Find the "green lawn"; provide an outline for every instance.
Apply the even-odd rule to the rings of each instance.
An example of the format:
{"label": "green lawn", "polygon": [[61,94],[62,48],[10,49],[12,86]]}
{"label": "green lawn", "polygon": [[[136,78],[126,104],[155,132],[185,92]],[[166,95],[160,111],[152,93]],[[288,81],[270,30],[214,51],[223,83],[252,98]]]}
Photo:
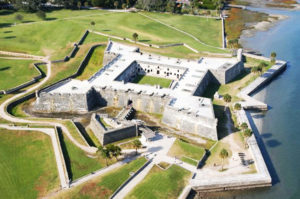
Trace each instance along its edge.
{"label": "green lawn", "polygon": [[142,12],[145,14],[162,22],[189,33],[195,36],[201,41],[209,45],[217,47],[222,47],[222,24],[221,20],[217,19],[210,18],[206,18],[194,16],[187,16],[177,15],[166,13],[165,13]]}
{"label": "green lawn", "polygon": [[[85,152],[80,149],[73,144],[71,142],[65,135],[61,134],[59,134],[62,141],[62,147],[63,151],[66,161],[67,168],[69,173],[69,177],[73,180],[77,179],[92,172],[102,168],[106,166],[105,164],[105,160],[100,157],[94,157],[96,158],[88,157],[85,153]],[[114,162],[115,162],[115,158],[108,161],[110,164]]]}
{"label": "green lawn", "polygon": [[40,132],[24,131],[11,131],[3,129],[0,129],[0,155],[1,159],[0,164],[0,198],[13,199],[17,198],[24,199],[36,198],[44,196],[52,190],[57,189],[60,187],[58,175],[54,154],[50,137]]}
{"label": "green lawn", "polygon": [[222,149],[226,149],[227,150],[229,154],[228,158],[224,160],[224,164],[225,166],[228,162],[228,160],[232,155],[232,151],[230,149],[230,145],[221,141],[219,141],[211,151],[211,153],[207,160],[205,164],[205,166],[211,166],[215,164],[220,165],[222,164],[222,160],[219,155]]}
{"label": "green lawn", "polygon": [[0,90],[6,90],[17,86],[21,84],[31,80],[35,76],[39,75],[39,72],[35,69],[33,63],[35,62],[31,60],[19,60],[1,59],[0,57]]}
{"label": "green lawn", "polygon": [[170,85],[172,81],[173,80],[163,78],[150,76],[142,75],[138,75],[133,81],[133,83],[149,85],[159,85],[164,88],[168,88]]}
{"label": "green lawn", "polygon": [[73,122],[69,120],[65,120],[63,123],[68,129],[73,138],[79,143],[86,146],[88,145],[86,143],[80,135],[78,131],[79,131],[78,129]]}
{"label": "green lawn", "polygon": [[93,52],[89,60],[87,65],[84,70],[80,76],[78,76],[78,79],[83,80],[85,80],[92,76],[95,73],[100,70],[103,66],[103,62],[104,50],[105,52],[106,45],[102,45],[97,47],[96,47]]}
{"label": "green lawn", "polygon": [[164,199],[170,199],[177,198],[180,194],[188,182],[189,177],[192,176],[190,172],[176,165],[172,165],[171,167],[166,170],[163,170],[156,166],[154,166],[140,184],[139,184],[124,198],[129,199],[151,199],[155,198]]}
{"label": "green lawn", "polygon": [[78,199],[81,198],[89,199],[98,198],[109,198],[110,195],[123,183],[130,177],[130,173],[133,172],[137,171],[140,167],[146,163],[146,159],[144,158],[140,158],[138,159],[133,161],[118,168],[95,179],[77,187],[73,188],[68,191],[64,192],[56,197],[55,198],[63,199],[68,198]]}
{"label": "green lawn", "polygon": [[[121,13],[102,11],[87,10],[79,11],[59,10],[61,11],[54,11],[48,14],[48,18],[54,20],[42,21],[35,23],[8,27],[7,24],[15,23],[14,17],[16,13],[7,13],[0,19],[0,23],[3,24],[0,28],[0,49],[5,50],[30,53],[41,55],[50,55],[55,58],[61,57],[62,58],[69,52],[72,47],[74,42],[78,41],[86,29],[91,29],[90,22],[94,20],[96,24],[94,30],[122,37],[132,38],[132,34],[135,32],[139,34],[139,41],[145,42],[151,44],[160,44],[180,43],[184,42],[200,51],[219,52],[228,52],[226,51],[206,46],[196,41],[191,37],[164,25],[136,13]],[[174,23],[178,20],[178,28],[183,29],[196,36],[201,40],[210,44],[218,44],[220,39],[219,32],[221,25],[220,21],[207,20],[197,17],[190,17],[177,15],[165,17],[164,15],[156,13],[151,13],[154,17]],[[34,15],[21,13],[25,16],[24,20],[39,21]],[[65,19],[63,18],[76,16],[78,18],[71,18]],[[158,49],[163,52],[166,49]]]}
{"label": "green lawn", "polygon": [[[204,154],[205,152],[204,148],[181,140],[180,139],[176,139],[176,140],[168,153],[168,155],[173,157],[176,156],[176,157],[181,159],[184,156],[197,160],[200,160]],[[183,158],[183,161],[187,159],[189,158]]]}

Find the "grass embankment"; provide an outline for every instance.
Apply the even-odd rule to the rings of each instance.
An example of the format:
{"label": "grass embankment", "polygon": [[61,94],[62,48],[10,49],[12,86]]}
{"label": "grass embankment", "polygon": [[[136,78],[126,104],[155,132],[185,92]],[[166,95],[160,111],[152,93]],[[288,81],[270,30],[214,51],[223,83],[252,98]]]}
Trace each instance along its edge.
{"label": "grass embankment", "polygon": [[102,145],[101,144],[98,139],[90,128],[86,128],[86,131],[88,135],[92,142],[93,142],[94,146],[98,147]]}
{"label": "grass embankment", "polygon": [[163,170],[156,166],[153,167],[148,174],[141,183],[136,186],[125,198],[128,199],[137,199],[141,198],[146,199],[161,198],[159,199],[169,198],[167,199],[177,198],[180,194],[188,182],[189,177],[190,178],[191,174],[190,172],[176,165],[172,165],[171,167],[166,170]]}
{"label": "grass embankment", "polygon": [[86,142],[85,141],[79,133],[81,133],[72,121],[69,120],[65,120],[63,123],[66,128],[68,128],[69,131],[73,138],[79,143],[83,145],[87,146]]}
{"label": "grass embankment", "polygon": [[245,10],[237,8],[230,8],[229,16],[225,21],[225,28],[227,36],[227,39],[230,40],[239,39],[241,35],[243,30],[247,29],[247,24],[252,23],[264,21],[268,20],[268,14],[247,10],[245,8]]}
{"label": "grass embankment", "polygon": [[84,69],[81,75],[76,78],[82,80],[86,80],[89,78],[103,67],[103,61],[104,51],[106,47],[106,45],[102,45],[97,47],[96,47],[93,52],[88,62],[88,63]]}
{"label": "grass embankment", "polygon": [[1,159],[0,166],[0,188],[1,198],[24,198],[28,199],[32,198],[36,198],[44,196],[51,191],[60,187],[55,158],[50,137],[40,132],[26,131],[11,131],[3,129],[0,129],[0,155]]}
{"label": "grass embankment", "polygon": [[6,59],[0,58],[0,90],[5,90],[16,87],[17,86],[28,81],[32,80],[32,78],[39,75],[39,73],[35,68],[33,64],[37,61],[27,60],[16,60]]}
{"label": "grass embankment", "polygon": [[173,80],[163,78],[150,76],[142,75],[138,75],[133,81],[133,83],[148,85],[159,85],[164,88],[168,88],[170,85],[172,81]]}
{"label": "grass embankment", "polygon": [[192,165],[197,166],[198,162],[203,156],[205,152],[204,148],[198,146],[179,139],[176,139],[176,140],[168,153],[169,156],[175,157],[187,163]]}
{"label": "grass embankment", "polygon": [[147,162],[145,158],[140,158],[138,159],[133,161],[118,168],[84,184],[77,187],[71,189],[56,196],[55,198],[63,199],[68,198],[72,198],[76,199],[83,198],[87,199],[98,198],[109,198],[110,195],[119,187],[130,177],[130,173],[135,172],[143,165]]}
{"label": "grass embankment", "polygon": [[[69,177],[73,180],[77,179],[92,172],[102,168],[106,166],[105,161],[106,160],[97,155],[89,157],[86,153],[73,144],[66,136],[60,133],[59,135],[61,140],[62,146],[62,148],[64,155],[69,175]],[[115,159],[111,159],[107,161],[109,162],[109,164],[115,163]]]}

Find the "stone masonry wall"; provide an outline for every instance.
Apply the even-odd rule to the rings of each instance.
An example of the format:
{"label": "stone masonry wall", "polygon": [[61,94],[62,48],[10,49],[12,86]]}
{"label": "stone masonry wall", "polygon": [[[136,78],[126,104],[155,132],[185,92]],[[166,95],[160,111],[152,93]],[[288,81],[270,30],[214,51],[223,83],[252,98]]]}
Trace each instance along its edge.
{"label": "stone masonry wall", "polygon": [[186,132],[194,134],[214,140],[218,140],[217,128],[217,119],[212,119],[201,116],[196,117],[183,111],[179,111],[172,107],[168,106],[166,106],[164,111],[163,116],[162,122],[168,125],[176,128],[185,132]]}
{"label": "stone masonry wall", "polygon": [[136,136],[137,128],[136,130],[136,125],[132,125],[124,127],[108,130],[100,123],[99,118],[100,117],[95,114],[93,114],[91,119],[90,126],[91,129],[102,145],[110,144],[111,143]]}
{"label": "stone masonry wall", "polygon": [[99,92],[102,99],[101,101],[101,105],[105,106],[109,106],[122,107],[127,106],[128,101],[131,100],[132,102],[133,108],[140,111],[152,113],[162,113],[164,109],[164,106],[169,102],[170,98],[166,96],[163,97],[154,95],[150,95],[141,93],[137,93],[130,91],[115,91],[111,89],[102,89],[100,88],[96,90]]}

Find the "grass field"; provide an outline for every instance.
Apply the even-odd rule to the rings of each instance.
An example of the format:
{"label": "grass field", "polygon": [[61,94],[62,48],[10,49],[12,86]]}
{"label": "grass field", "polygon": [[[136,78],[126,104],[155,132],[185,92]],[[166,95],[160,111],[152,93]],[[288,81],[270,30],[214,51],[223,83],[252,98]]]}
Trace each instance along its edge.
{"label": "grass field", "polygon": [[175,156],[179,158],[183,156],[185,156],[189,157],[193,159],[200,160],[204,154],[205,152],[204,148],[198,146],[181,140],[180,139],[176,139],[176,140],[168,153],[168,155],[172,156],[173,157]]}
{"label": "grass field", "polygon": [[95,179],[77,187],[58,195],[58,196],[54,198],[64,199],[71,198],[76,199],[83,198],[87,199],[100,198],[102,199],[107,198],[123,183],[130,177],[130,173],[133,172],[137,171],[142,165],[146,163],[146,159],[144,158],[140,158],[138,159],[133,161],[118,168]]}
{"label": "grass field", "polygon": [[35,69],[33,65],[34,61],[30,60],[19,60],[1,59],[0,57],[0,90],[6,90],[14,87],[31,80],[35,76],[39,75],[38,71]]}
{"label": "grass field", "polygon": [[140,184],[139,184],[124,198],[129,199],[141,199],[139,198],[148,199],[158,198],[163,199],[174,199],[178,197],[183,189],[186,185],[191,174],[190,172],[176,165],[172,165],[171,167],[166,170],[163,170],[156,166],[154,166]]}
{"label": "grass field", "polygon": [[25,199],[36,198],[46,195],[50,191],[60,187],[56,164],[50,138],[46,135],[39,132],[11,131],[3,129],[0,129],[0,155],[1,159],[0,164],[0,197],[8,199],[23,198]]}
{"label": "grass field", "polygon": [[[73,180],[77,179],[92,172],[102,168],[106,166],[105,164],[105,160],[100,157],[94,157],[96,158],[89,157],[80,149],[73,144],[67,137],[62,134],[59,134],[62,141],[62,148],[64,155],[67,167],[69,173],[69,177]],[[114,163],[116,159],[112,159],[107,161],[110,163]]]}
{"label": "grass field", "polygon": [[[196,41],[191,37],[162,24],[136,13],[120,13],[97,10],[72,12],[67,10],[55,11],[48,14],[48,20],[25,24],[18,24],[15,26],[7,27],[14,22],[14,16],[18,13],[4,13],[0,20],[1,27],[0,36],[0,49],[4,50],[31,53],[41,55],[51,55],[51,57],[56,57],[59,55],[63,55],[70,50],[74,42],[78,41],[80,37],[86,29],[91,29],[122,37],[132,38],[132,34],[136,31],[139,35],[139,40],[146,43],[161,44],[180,43],[184,42],[200,51],[219,52],[226,52],[226,51],[206,46]],[[178,28],[186,28],[189,33],[197,36],[201,40],[210,44],[215,44],[219,43],[220,38],[212,37],[211,34],[218,36],[220,31],[221,23],[219,21],[197,17],[189,17],[190,24],[187,24],[186,16],[172,15],[166,16],[156,13],[151,13],[153,16],[163,20],[167,20],[173,23],[179,20]],[[32,15],[23,13],[25,17],[24,21],[38,21],[39,19]],[[95,21],[95,27],[90,26],[90,21]]]}
{"label": "grass field", "polygon": [[163,78],[150,76],[142,75],[138,75],[133,81],[133,83],[149,85],[159,85],[164,88],[168,88],[170,85],[172,81],[173,80]]}

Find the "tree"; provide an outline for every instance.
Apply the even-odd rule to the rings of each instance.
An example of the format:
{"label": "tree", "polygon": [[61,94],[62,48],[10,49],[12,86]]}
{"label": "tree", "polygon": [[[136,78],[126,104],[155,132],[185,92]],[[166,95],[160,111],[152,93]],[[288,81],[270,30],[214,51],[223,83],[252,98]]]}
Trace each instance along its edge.
{"label": "tree", "polygon": [[111,156],[115,157],[118,162],[118,158],[117,157],[121,155],[121,148],[118,146],[111,144],[106,147],[109,151],[111,155]]}
{"label": "tree", "polygon": [[237,110],[241,110],[241,104],[240,103],[236,103],[234,106],[234,109]]}
{"label": "tree", "polygon": [[93,31],[95,24],[94,20],[93,22],[92,20],[90,23],[92,27],[92,31]]}
{"label": "tree", "polygon": [[219,155],[222,160],[222,169],[220,170],[223,170],[224,159],[226,159],[229,155],[227,150],[223,148],[220,152],[220,154]]}
{"label": "tree", "polygon": [[17,14],[15,17],[16,20],[18,21],[22,21],[23,20],[23,16],[21,14]]}
{"label": "tree", "polygon": [[114,2],[115,9],[117,9],[118,8],[119,2],[117,1]]}
{"label": "tree", "polygon": [[247,127],[244,131],[244,137],[246,137],[245,142],[245,148],[249,147],[248,146],[247,141],[248,143],[248,139],[251,137],[252,133],[252,130],[248,128]]}
{"label": "tree", "polygon": [[77,7],[80,11],[82,5],[81,1],[78,1],[77,3]]}
{"label": "tree", "polygon": [[138,38],[138,34],[137,33],[133,33],[133,35],[132,36],[135,42],[135,44]]}
{"label": "tree", "polygon": [[272,52],[271,55],[271,62],[275,62],[276,60],[276,56],[277,56],[276,52]]}
{"label": "tree", "polygon": [[104,158],[106,162],[106,166],[108,166],[107,158],[108,159],[110,159],[111,158],[110,153],[110,152],[107,148],[100,146],[98,147],[98,151],[96,152],[100,153],[101,157],[103,157]]}
{"label": "tree", "polygon": [[84,6],[87,7],[89,6],[89,2],[87,0],[85,3],[84,1]]}
{"label": "tree", "polygon": [[46,13],[44,11],[40,10],[36,12],[37,17],[38,17],[43,20],[47,19],[46,18]]}
{"label": "tree", "polygon": [[230,103],[232,98],[231,95],[227,94],[226,93],[223,97],[223,98],[226,103],[226,107],[228,107],[228,103]]}
{"label": "tree", "polygon": [[243,122],[240,126],[242,130],[244,130],[248,128],[248,124],[245,122]]}
{"label": "tree", "polygon": [[136,155],[138,153],[137,150],[137,149],[141,148],[142,144],[140,141],[141,140],[135,139],[133,142],[133,144],[136,150]]}
{"label": "tree", "polygon": [[126,9],[127,6],[124,2],[122,5],[122,9]]}

